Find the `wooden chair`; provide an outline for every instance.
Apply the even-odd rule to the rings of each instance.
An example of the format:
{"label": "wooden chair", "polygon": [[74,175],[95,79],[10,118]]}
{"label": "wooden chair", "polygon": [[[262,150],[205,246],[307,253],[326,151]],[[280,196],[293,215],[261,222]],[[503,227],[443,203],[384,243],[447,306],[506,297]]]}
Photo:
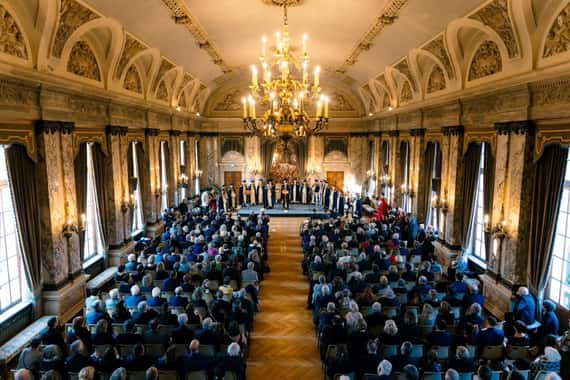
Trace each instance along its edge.
{"label": "wooden chair", "polygon": [[422,379],[423,380],[443,380],[443,373],[441,372],[424,372]]}
{"label": "wooden chair", "polygon": [[187,372],[185,378],[185,380],[208,380],[208,376],[207,371],[203,370],[201,371],[195,371]]}
{"label": "wooden chair", "polygon": [[415,344],[412,346],[412,350],[410,356],[412,358],[420,359],[423,358],[424,354],[424,345],[422,344]]}
{"label": "wooden chair", "polygon": [[187,345],[185,344],[175,344],[176,356],[176,358],[180,358],[182,356],[186,354],[187,350]]}
{"label": "wooden chair", "polygon": [[134,345],[119,345],[119,349],[121,357],[125,358],[133,353]]}
{"label": "wooden chair", "polygon": [[435,351],[436,351],[437,355],[439,361],[447,361],[449,358],[449,347],[447,346],[433,346],[431,349]]}
{"label": "wooden chair", "polygon": [[497,361],[503,360],[505,355],[504,354],[504,348],[501,344],[500,346],[485,346],[482,351],[481,354],[481,358],[488,360]]}
{"label": "wooden chair", "polygon": [[334,376],[334,380],[338,380],[342,377],[340,376],[347,376],[351,379],[349,380],[354,380],[355,378],[355,373],[351,372],[353,373],[341,374],[335,374]]}
{"label": "wooden chair", "polygon": [[115,336],[125,332],[124,328],[122,324],[113,323],[112,326],[112,332]]}
{"label": "wooden chair", "polygon": [[382,345],[382,352],[384,357],[389,357],[394,356],[398,354],[399,346],[397,345]]}
{"label": "wooden chair", "polygon": [[145,344],[145,352],[147,355],[156,357],[161,356],[164,354],[164,346],[161,344]]}
{"label": "wooden chair", "polygon": [[128,380],[145,380],[146,374],[146,372],[144,371],[129,371],[128,374]]}
{"label": "wooden chair", "polygon": [[457,380],[472,380],[474,375],[473,373],[459,373],[459,379]]}
{"label": "wooden chair", "polygon": [[[178,375],[177,371],[171,371],[159,370],[159,375],[158,379],[161,380],[178,380]],[[227,372],[226,375],[227,377]]]}
{"label": "wooden chair", "polygon": [[530,356],[529,349],[531,347],[525,346],[508,346],[507,351],[507,358],[513,360],[521,359],[526,360],[528,360]]}
{"label": "wooden chair", "polygon": [[205,356],[214,357],[216,353],[215,346],[211,345],[200,345],[199,348],[199,352]]}
{"label": "wooden chair", "polygon": [[[501,371],[491,371],[491,380],[501,380],[502,378],[503,372]],[[536,377],[535,380],[539,378],[537,377]]]}
{"label": "wooden chair", "polygon": [[398,313],[398,308],[396,307],[385,307],[383,310],[384,315],[389,318],[392,318],[397,317]]}

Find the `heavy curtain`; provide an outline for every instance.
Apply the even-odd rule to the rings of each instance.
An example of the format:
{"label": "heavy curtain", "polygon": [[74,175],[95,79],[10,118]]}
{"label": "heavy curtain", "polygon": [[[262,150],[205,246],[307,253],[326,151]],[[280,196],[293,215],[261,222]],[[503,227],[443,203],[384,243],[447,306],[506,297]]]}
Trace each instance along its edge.
{"label": "heavy curtain", "polygon": [[16,220],[19,226],[18,232],[24,259],[26,274],[35,298],[39,292],[41,285],[40,219],[39,210],[39,205],[36,182],[36,170],[34,162],[28,156],[25,147],[18,145],[13,145],[5,150],[6,160],[10,185],[13,196]]}
{"label": "heavy curtain", "polygon": [[108,201],[106,187],[107,174],[106,157],[98,143],[93,143],[91,150],[94,174],[98,208],[101,225],[101,239],[106,251],[109,241]]}
{"label": "heavy curtain", "polygon": [[[134,142],[130,142],[128,146],[127,153],[127,157],[128,179],[128,188],[129,198],[133,194],[137,186],[136,181],[134,178],[134,165],[133,146]],[[128,219],[128,231],[134,231],[133,218],[132,213]]]}
{"label": "heavy curtain", "polygon": [[401,178],[401,183],[404,184],[408,177],[407,176],[407,171],[408,169],[406,164],[408,160],[408,153],[409,151],[408,146],[408,142],[404,141],[403,140],[400,144],[399,166],[398,170],[400,174]]}
{"label": "heavy curtain", "polygon": [[478,177],[480,165],[481,151],[481,143],[471,143],[468,148],[466,154],[464,155],[462,164],[464,172],[462,191],[463,195],[462,209],[461,240],[463,248],[467,248],[469,244],[469,238],[472,227],[472,217],[475,205]]}
{"label": "heavy curtain", "polygon": [[[137,156],[138,176],[138,183],[140,195],[140,208],[144,211],[144,207],[143,203],[147,198],[150,192],[150,182],[149,178],[150,178],[148,161],[143,148],[143,144],[139,142],[140,143],[135,144],[136,156]],[[143,222],[145,222],[146,215],[143,211]]]}
{"label": "heavy curtain", "polygon": [[422,197],[417,200],[423,199],[423,203],[418,202],[418,209],[418,215],[423,216],[425,222],[427,221],[427,217],[430,205],[431,199],[432,176],[433,176],[435,153],[435,144],[431,142],[428,142],[424,155],[424,177],[422,181],[422,187],[418,190],[422,192]]}
{"label": "heavy curtain", "polygon": [[268,140],[264,141],[262,146],[261,153],[261,157],[263,165],[263,171],[266,178],[268,177],[272,162],[275,143],[275,142]]}
{"label": "heavy curtain", "polygon": [[[484,146],[484,180],[483,187],[484,195],[483,206],[485,215],[491,215],[492,211],[493,198],[494,188],[494,181],[495,161],[493,156],[491,144],[485,141]],[[487,253],[488,258],[491,251],[491,235],[490,231],[485,233],[485,250]]]}
{"label": "heavy curtain", "polygon": [[382,168],[381,168],[383,175],[388,174],[389,170],[388,168],[390,164],[390,149],[389,142],[387,141],[383,141],[382,144]]}
{"label": "heavy curtain", "polygon": [[297,164],[299,176],[300,178],[304,178],[305,176],[305,171],[307,156],[307,146],[305,142],[306,141],[298,141],[296,145]]}
{"label": "heavy curtain", "polygon": [[544,296],[544,292],[550,271],[552,252],[559,208],[563,189],[568,149],[557,145],[546,147],[544,153],[535,166],[535,174],[531,211],[531,218],[529,236],[529,253],[528,257],[529,279],[529,286],[531,290],[537,297],[537,308],[540,310]]}
{"label": "heavy curtain", "polygon": [[[76,190],[77,213],[80,219],[82,215],[86,214],[87,192],[87,143],[82,143],[79,147],[79,151],[74,161],[75,186]],[[83,262],[85,247],[85,233],[79,233],[79,245],[81,262]]]}

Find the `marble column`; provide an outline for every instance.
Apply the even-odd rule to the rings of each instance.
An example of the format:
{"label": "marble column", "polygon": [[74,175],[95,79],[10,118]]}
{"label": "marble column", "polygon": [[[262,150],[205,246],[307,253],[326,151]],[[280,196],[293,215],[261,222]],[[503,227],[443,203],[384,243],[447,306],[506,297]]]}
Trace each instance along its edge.
{"label": "marble column", "polygon": [[495,127],[497,132],[497,145],[493,212],[491,218],[491,225],[495,226],[502,221],[505,225],[506,236],[496,257],[490,252],[491,269],[498,272],[499,276],[510,284],[527,282],[528,236],[530,228],[530,213],[527,206],[531,204],[532,190],[532,185],[534,177],[533,169],[534,127],[532,121],[518,121],[520,122],[496,123]]}
{"label": "marble column", "polygon": [[197,142],[196,134],[192,132],[187,132],[186,135],[187,148],[186,167],[186,173],[188,177],[188,187],[187,196],[196,194],[199,190],[196,185],[196,140]]}
{"label": "marble column", "polygon": [[423,184],[427,177],[424,173],[425,164],[423,159],[425,150],[425,129],[421,128],[411,129],[410,132],[411,139],[410,144],[410,181],[412,213],[416,213],[418,220],[424,222],[426,214],[419,214],[418,206],[419,202],[423,202],[423,195],[420,190],[422,188]]}
{"label": "marble column", "polygon": [[170,156],[169,160],[170,166],[170,170],[171,175],[168,179],[168,205],[173,204],[178,205],[180,201],[179,192],[180,188],[179,184],[180,172],[180,136],[181,132],[178,130],[169,130],[169,148]]}
{"label": "marble column", "polygon": [[458,239],[462,226],[463,198],[463,186],[464,170],[462,170],[463,156],[463,142],[464,130],[463,126],[443,127],[442,132],[444,137],[441,148],[442,158],[441,188],[439,196],[442,204],[442,226],[439,227],[443,233],[441,237],[447,243],[452,246],[459,246],[462,242]]}
{"label": "marble column", "polygon": [[390,175],[392,187],[391,191],[392,195],[392,200],[393,206],[399,207],[402,205],[401,190],[401,186],[403,179],[402,172],[400,166],[400,131],[394,130],[389,132],[390,140]]}
{"label": "marble column", "polygon": [[42,120],[36,122],[36,133],[38,149],[37,176],[38,193],[40,208],[40,222],[41,240],[43,292],[42,297],[43,313],[48,314],[54,314],[67,317],[69,313],[79,311],[82,304],[86,279],[81,273],[82,265],[80,257],[78,229],[78,222],[74,170],[73,132],[75,124],[67,122]]}
{"label": "marble column", "polygon": [[382,132],[376,132],[373,136],[374,161],[373,163],[374,167],[372,180],[374,181],[374,190],[375,188],[374,195],[379,198],[380,193],[380,177],[382,174],[381,165],[381,144]]}
{"label": "marble column", "polygon": [[148,170],[146,174],[149,181],[149,192],[145,195],[143,200],[144,212],[144,217],[147,225],[155,224],[160,214],[156,212],[160,207],[160,187],[158,165],[158,153],[160,145],[158,135],[160,130],[151,128],[147,128],[145,131],[145,157],[144,168]]}

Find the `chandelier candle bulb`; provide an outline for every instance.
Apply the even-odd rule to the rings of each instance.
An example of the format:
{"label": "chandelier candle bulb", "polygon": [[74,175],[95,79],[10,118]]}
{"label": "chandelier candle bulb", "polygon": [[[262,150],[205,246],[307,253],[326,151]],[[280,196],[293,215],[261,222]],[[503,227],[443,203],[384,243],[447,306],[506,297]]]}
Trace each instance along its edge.
{"label": "chandelier candle bulb", "polygon": [[254,65],[251,66],[252,76],[252,85],[253,87],[257,87],[258,85],[258,74],[257,67]]}
{"label": "chandelier candle bulb", "polygon": [[314,72],[314,87],[317,88],[319,87],[319,80],[320,70],[320,66],[316,66]]}
{"label": "chandelier candle bulb", "polygon": [[326,97],[324,99],[324,117],[327,118],[329,117],[329,99],[330,98]]}
{"label": "chandelier candle bulb", "polygon": [[264,36],[262,36],[262,43],[261,56],[264,61],[266,54],[267,38],[264,34]]}
{"label": "chandelier candle bulb", "polygon": [[304,34],[303,36],[302,43],[303,51],[303,55],[306,56],[307,54],[307,42],[308,38],[307,34]]}
{"label": "chandelier candle bulb", "polygon": [[316,116],[317,118],[321,117],[322,111],[322,103],[320,99],[318,102],[317,100]]}

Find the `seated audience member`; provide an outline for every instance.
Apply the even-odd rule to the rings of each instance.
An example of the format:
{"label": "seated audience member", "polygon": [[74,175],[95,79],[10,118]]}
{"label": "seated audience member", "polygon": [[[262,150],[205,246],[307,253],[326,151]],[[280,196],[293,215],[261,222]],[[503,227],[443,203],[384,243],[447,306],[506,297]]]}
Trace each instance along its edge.
{"label": "seated audience member", "polygon": [[445,374],[444,379],[445,380],[459,380],[459,372],[454,369],[448,369]]}
{"label": "seated audience member", "polygon": [[423,371],[428,372],[442,372],[442,367],[438,360],[438,356],[436,351],[434,350],[429,350],[425,356],[423,365],[422,367]]}
{"label": "seated audience member", "polygon": [[407,380],[419,380],[420,378],[420,373],[418,369],[415,365],[411,364],[407,364],[403,369],[401,374],[400,379]]}
{"label": "seated audience member", "polygon": [[337,351],[335,356],[331,358],[327,358],[326,366],[327,370],[327,374],[330,378],[334,378],[335,374],[344,374],[353,373],[355,370],[355,364],[347,351],[346,346],[337,346]]}
{"label": "seated audience member", "polygon": [[67,375],[64,358],[62,351],[58,345],[51,344],[44,347],[42,359],[40,363],[40,371],[45,372],[52,370],[57,371],[64,379]]}
{"label": "seated audience member", "polygon": [[400,345],[401,339],[398,333],[398,328],[394,320],[389,319],[385,323],[384,328],[379,338],[383,345]]}
{"label": "seated audience member", "polygon": [[466,309],[470,307],[471,305],[475,303],[479,304],[482,307],[480,308],[484,307],[484,296],[479,293],[479,289],[477,285],[473,284],[469,284],[471,285],[468,285],[468,292],[464,295],[461,306]]}
{"label": "seated audience member", "polygon": [[61,350],[65,354],[67,347],[63,337],[63,327],[60,323],[58,317],[53,317],[48,319],[47,326],[42,330],[40,334],[43,346],[52,345],[57,345]]}
{"label": "seated audience member", "polygon": [[355,364],[357,379],[362,379],[365,373],[371,374],[376,372],[379,363],[382,359],[378,352],[378,343],[374,340],[368,340],[366,347],[368,351],[363,355],[355,359]]}
{"label": "seated audience member", "polygon": [[469,350],[464,346],[458,346],[455,353],[455,357],[450,360],[449,364],[449,368],[452,368],[458,372],[463,373],[470,372],[474,372],[474,358],[469,358]]}
{"label": "seated audience member", "polygon": [[428,303],[425,303],[422,308],[422,309],[421,313],[419,317],[419,321],[420,325],[429,326],[434,326],[435,322],[435,318],[436,314],[433,307]]}
{"label": "seated audience member", "polygon": [[417,364],[416,360],[411,357],[413,346],[411,342],[407,341],[402,343],[399,349],[399,353],[392,357],[388,358],[388,359],[392,365],[394,371],[402,371],[402,370],[406,364]]}
{"label": "seated audience member", "polygon": [[145,373],[145,380],[158,380],[159,378],[159,372],[157,368],[153,366],[147,369]]}
{"label": "seated audience member", "polygon": [[94,307],[92,311],[87,313],[86,318],[86,323],[90,325],[95,324],[101,319],[106,319],[104,320],[110,321],[111,319],[109,315],[105,312],[105,306],[103,302],[104,301],[98,300],[100,301],[95,302]]}
{"label": "seated audience member", "polygon": [[112,373],[109,380],[127,380],[127,375],[128,377],[127,371],[124,367],[120,367],[116,369],[112,372]]}
{"label": "seated audience member", "polygon": [[228,347],[225,355],[220,359],[220,363],[224,370],[233,372],[237,377],[238,380],[244,380],[246,375],[246,364],[244,360],[241,356],[241,350],[240,346],[236,343],[231,343]]}
{"label": "seated audience member", "polygon": [[514,326],[513,324],[514,329],[514,333],[512,337],[508,338],[508,346],[512,346],[525,347],[530,345],[530,341],[528,336],[526,332],[527,328],[523,321],[515,321]]}
{"label": "seated audience member", "polygon": [[183,307],[183,308],[187,306],[189,302],[187,298],[182,296],[183,292],[183,287],[179,286],[175,288],[174,292],[175,294],[169,298],[168,302],[170,306],[175,307]]}
{"label": "seated audience member", "polygon": [[168,279],[164,280],[161,290],[167,292],[171,292],[175,290],[179,285],[178,277],[178,273],[175,270],[171,271]]}
{"label": "seated audience member", "polygon": [[164,354],[158,359],[157,364],[157,368],[160,370],[169,371],[173,371],[177,369],[176,346],[170,345],[166,350]]}
{"label": "seated audience member", "polygon": [[78,376],[78,380],[94,380],[95,376],[95,368],[92,366],[86,366],[79,371]]}
{"label": "seated audience member", "polygon": [[165,298],[161,297],[161,289],[158,287],[154,287],[151,292],[152,297],[147,300],[147,303],[149,307],[160,307],[165,303],[167,303],[167,300]]}
{"label": "seated audience member", "polygon": [[515,298],[513,309],[513,312],[515,316],[515,319],[523,321],[525,324],[530,325],[535,322],[535,307],[536,309],[535,301],[533,297],[529,292],[528,287],[519,287],[516,293]]}
{"label": "seated audience member", "polygon": [[30,370],[26,369],[18,369],[14,374],[14,380],[33,380],[33,376]]}
{"label": "seated audience member", "polygon": [[555,312],[555,304],[549,300],[545,300],[543,303],[543,314],[542,323],[538,330],[538,337],[545,337],[549,335],[559,336],[559,321],[557,316]]}
{"label": "seated audience member", "polygon": [[502,329],[498,326],[496,318],[490,315],[487,319],[488,327],[480,331],[477,337],[477,344],[479,348],[479,353],[486,346],[498,346],[503,344],[505,339],[504,333]]}
{"label": "seated audience member", "polygon": [[[72,328],[68,332],[66,341],[68,345],[79,339],[83,341],[83,344],[90,345],[91,339],[91,334],[85,326],[83,317],[78,316],[74,318],[72,324]],[[96,301],[99,302],[103,303],[100,301]]]}
{"label": "seated audience member", "polygon": [[124,264],[120,264],[122,265],[119,265],[115,274],[114,273],[114,278],[115,282],[126,282],[128,279],[128,274],[125,269],[125,265]]}
{"label": "seated audience member", "polygon": [[178,320],[177,315],[170,312],[169,305],[167,302],[162,305],[162,309],[160,314],[157,319],[158,319],[160,325],[176,325],[178,324]]}
{"label": "seated audience member", "polygon": [[438,318],[444,320],[447,325],[453,325],[455,322],[455,315],[452,310],[450,303],[446,301],[442,301],[440,304],[439,309]]}
{"label": "seated audience member", "polygon": [[547,345],[544,349],[544,354],[536,358],[530,365],[530,375],[529,379],[535,379],[536,375],[539,371],[545,371],[560,372],[561,355],[556,348]]}
{"label": "seated audience member", "polygon": [[201,345],[215,346],[216,352],[219,348],[220,343],[218,334],[214,330],[214,324],[211,318],[205,318],[202,323],[202,328],[197,331],[196,332],[195,338],[199,340],[200,344]]}
{"label": "seated audience member", "polygon": [[434,330],[427,336],[428,346],[445,346],[447,347],[453,345],[453,337],[446,329],[446,323],[444,319],[439,318],[436,322]]}
{"label": "seated audience member", "polygon": [[110,315],[113,312],[117,304],[121,301],[119,289],[113,289],[109,291],[109,293],[108,297],[105,301],[105,306],[106,310]]}
{"label": "seated audience member", "polygon": [[422,343],[423,337],[423,331],[421,327],[418,323],[418,317],[413,311],[409,310],[404,313],[403,324],[399,330],[402,341],[410,341],[415,344]]}
{"label": "seated audience member", "polygon": [[116,338],[116,344],[123,345],[132,345],[143,342],[141,335],[135,332],[135,323],[131,318],[123,323],[124,332],[117,335]]}
{"label": "seated audience member", "polygon": [[88,352],[86,347],[81,340],[76,340],[71,344],[70,349],[70,355],[67,359],[65,363],[66,371],[72,373],[76,373],[80,372],[82,368],[90,366],[94,364],[91,359]]}
{"label": "seated audience member", "polygon": [[482,309],[481,305],[477,303],[473,303],[466,311],[463,320],[463,325],[469,323],[473,325],[477,326],[480,328],[483,323],[484,320],[482,314]]}
{"label": "seated audience member", "polygon": [[94,333],[91,336],[91,345],[111,345],[115,344],[115,340],[112,334],[111,329],[109,329],[109,324],[106,319],[102,319],[96,324]]}
{"label": "seated audience member", "polygon": [[158,328],[159,324],[157,319],[152,319],[148,324],[148,329],[145,330],[142,337],[144,344],[159,344],[166,345],[169,339],[168,335],[160,332]]}
{"label": "seated audience member", "polygon": [[492,374],[492,370],[489,366],[485,365],[481,365],[477,370],[477,374],[478,380],[491,380]]}
{"label": "seated audience member", "polygon": [[550,372],[546,375],[545,380],[562,380],[562,378],[557,374],[559,373],[554,372]]}
{"label": "seated audience member", "polygon": [[24,349],[20,354],[16,368],[19,369],[26,369],[34,373],[38,373],[41,360],[42,360],[41,339],[38,337],[33,337],[31,341],[29,346]]}
{"label": "seated audience member", "polygon": [[171,342],[175,344],[185,344],[190,341],[194,338],[194,333],[191,328],[187,325],[188,317],[186,313],[182,313],[178,315],[178,327],[173,330],[171,334]]}
{"label": "seated audience member", "polygon": [[391,380],[392,366],[392,364],[387,360],[382,360],[379,364],[377,370],[377,376],[378,374],[377,380]]}
{"label": "seated audience member", "polygon": [[149,367],[152,362],[153,364],[153,358],[146,356],[145,351],[144,345],[141,343],[137,343],[134,347],[131,354],[127,356],[124,364],[125,368],[129,371],[145,371]]}
{"label": "seated audience member", "polygon": [[158,313],[154,310],[148,308],[148,305],[146,301],[142,301],[137,305],[137,309],[132,315],[132,320],[137,324],[148,324],[149,321],[157,317]]}
{"label": "seated audience member", "polygon": [[190,343],[188,352],[180,358],[178,366],[179,370],[179,373],[185,373],[193,371],[210,370],[213,364],[213,359],[199,352],[199,348],[200,344],[198,340],[194,339]]}
{"label": "seated audience member", "polygon": [[106,373],[113,373],[115,370],[123,365],[123,363],[120,357],[117,347],[112,346],[106,349],[102,356],[97,359],[95,363],[96,368],[99,372]]}
{"label": "seated audience member", "polygon": [[369,314],[364,318],[369,328],[377,326],[384,326],[387,319],[385,315],[382,312],[382,304],[378,302],[374,302],[371,306]]}
{"label": "seated audience member", "polygon": [[136,284],[131,287],[130,292],[131,292],[131,296],[126,297],[125,302],[125,306],[129,309],[135,309],[138,305],[139,302],[147,300],[144,296],[140,294],[140,287]]}

